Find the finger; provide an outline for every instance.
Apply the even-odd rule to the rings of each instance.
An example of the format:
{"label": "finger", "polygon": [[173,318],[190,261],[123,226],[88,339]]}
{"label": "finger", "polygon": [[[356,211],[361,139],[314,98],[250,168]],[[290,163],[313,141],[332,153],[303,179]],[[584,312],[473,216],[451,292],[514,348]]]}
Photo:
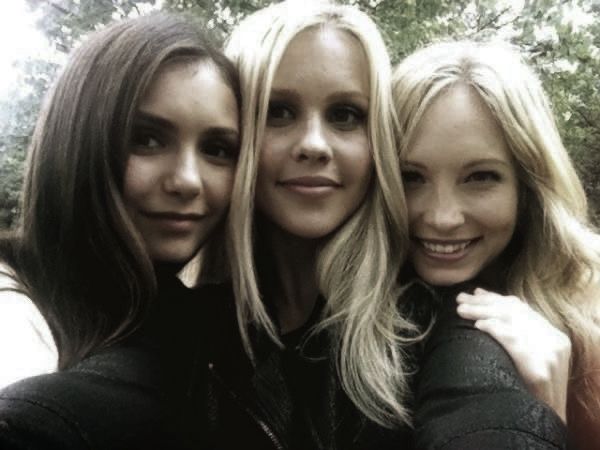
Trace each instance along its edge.
{"label": "finger", "polygon": [[[476,320],[474,326],[478,329],[489,334],[491,336],[503,346],[510,354],[514,345],[515,341],[514,328],[507,324],[503,321],[493,317],[491,318]],[[515,357],[511,353],[511,357]]]}
{"label": "finger", "polygon": [[499,320],[505,320],[508,316],[501,306],[493,304],[486,305],[484,304],[478,304],[462,303],[457,306],[457,311],[460,316],[466,319],[473,320],[477,320],[491,318],[495,318]]}
{"label": "finger", "polygon": [[462,292],[457,295],[456,299],[458,303],[466,303],[471,304],[486,305],[494,302],[495,300],[491,297],[484,295],[478,295],[470,294]]}

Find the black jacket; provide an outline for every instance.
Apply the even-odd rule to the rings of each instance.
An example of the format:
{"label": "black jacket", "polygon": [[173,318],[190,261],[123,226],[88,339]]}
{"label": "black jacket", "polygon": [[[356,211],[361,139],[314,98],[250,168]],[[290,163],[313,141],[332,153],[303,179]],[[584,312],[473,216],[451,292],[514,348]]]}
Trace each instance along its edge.
{"label": "black jacket", "polygon": [[[418,449],[495,450],[524,449],[537,450],[566,448],[566,429],[552,410],[535,399],[526,389],[508,355],[496,341],[456,315],[456,289],[444,290],[432,300],[429,291],[416,287],[410,292],[411,302],[433,302],[437,315],[436,325],[424,344],[408,351],[421,367],[413,381],[415,422],[414,435],[407,426],[394,431],[385,429],[366,419],[349,400],[340,387],[333,365],[327,354],[328,344],[325,335],[309,342],[303,349],[304,357],[294,348],[281,350],[260,336],[254,336],[257,363],[254,369],[243,352],[237,332],[232,300],[220,302],[211,314],[213,318],[211,336],[217,336],[209,353],[209,429],[213,447],[220,449],[246,448],[259,449]],[[427,308],[416,307],[411,313],[418,322],[427,322]]]}
{"label": "black jacket", "polygon": [[[565,448],[565,430],[556,416],[526,392],[505,352],[493,340],[455,316],[453,298],[446,302],[435,328],[420,357],[422,362],[416,385],[416,444],[410,429],[387,430],[369,421],[355,408],[342,391],[327,353],[327,338],[321,335],[307,344],[301,357],[297,349],[280,350],[259,335],[254,336],[257,364],[254,368],[243,351],[237,331],[231,293],[227,287],[205,291],[187,306],[176,308],[177,314],[164,313],[141,337],[90,358],[70,371],[33,378],[13,385],[0,393],[0,449],[95,449],[258,449],[414,449],[530,449],[535,450]],[[171,295],[174,299],[187,297],[182,287],[175,286]]]}
{"label": "black jacket", "polygon": [[327,336],[320,335],[306,343],[301,350],[293,341],[300,343],[302,334],[318,317],[318,308],[303,328],[283,338],[287,349],[280,349],[262,335],[254,334],[256,366],[252,366],[242,347],[235,316],[233,301],[231,297],[214,305],[212,313],[211,344],[209,352],[208,399],[208,417],[212,448],[223,450],[245,448],[258,449],[320,449],[359,450],[412,449],[412,431],[407,427],[394,430],[387,430],[366,419],[351,402],[340,387],[333,362],[328,353],[329,348]]}
{"label": "black jacket", "polygon": [[123,343],[89,357],[70,370],[26,379],[12,385],[0,392],[0,449],[73,450],[193,449],[204,448],[205,436],[201,429],[205,420],[205,410],[199,406],[194,387],[198,383],[197,374],[205,359],[200,342],[205,340],[205,325],[201,323],[204,291],[197,292],[187,289],[174,277],[160,277],[158,301],[142,328]]}
{"label": "black jacket", "polygon": [[437,320],[422,354],[419,373],[416,380],[415,393],[416,398],[415,423],[416,446],[420,449],[461,450],[526,449],[533,450],[566,448],[566,429],[558,416],[546,405],[538,401],[526,388],[509,356],[497,342],[487,334],[476,329],[471,322],[460,318],[456,312],[456,296],[460,288],[442,290]]}

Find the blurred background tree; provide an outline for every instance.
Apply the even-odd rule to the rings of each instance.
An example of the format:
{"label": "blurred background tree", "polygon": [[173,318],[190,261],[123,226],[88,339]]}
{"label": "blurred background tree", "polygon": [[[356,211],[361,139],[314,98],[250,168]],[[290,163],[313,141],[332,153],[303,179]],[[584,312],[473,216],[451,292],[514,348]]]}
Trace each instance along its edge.
{"label": "blurred background tree", "polygon": [[[550,96],[564,142],[575,162],[589,196],[592,218],[600,225],[600,0],[530,0],[512,1],[490,0],[346,0],[370,14],[379,25],[388,44],[393,63],[417,48],[433,41],[450,38],[502,39],[519,46],[540,75]],[[44,96],[69,52],[91,32],[115,20],[145,14],[153,10],[182,11],[213,31],[218,39],[223,39],[242,17],[272,2],[263,0],[145,0],[20,0],[26,2],[28,10],[38,18],[37,27],[44,33],[55,56],[51,58],[39,57],[23,59],[17,62],[15,68],[20,74],[18,82],[0,102],[0,229],[14,226],[22,182],[22,170],[33,126]]]}

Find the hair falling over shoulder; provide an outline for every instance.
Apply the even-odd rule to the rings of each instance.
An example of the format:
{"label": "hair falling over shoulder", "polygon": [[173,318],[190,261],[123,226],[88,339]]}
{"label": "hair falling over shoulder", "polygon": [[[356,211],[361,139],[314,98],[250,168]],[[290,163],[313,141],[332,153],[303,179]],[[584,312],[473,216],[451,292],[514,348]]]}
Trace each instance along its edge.
{"label": "hair falling over shoulder", "polygon": [[592,371],[598,381],[600,367],[600,235],[589,219],[587,202],[581,182],[560,137],[549,102],[538,77],[515,50],[503,44],[481,43],[463,41],[434,44],[410,55],[396,68],[393,78],[394,97],[400,124],[401,154],[407,147],[426,108],[439,93],[456,83],[466,83],[479,94],[502,128],[517,169],[520,193],[516,231],[508,248],[505,283],[508,292],[525,300],[555,326],[569,334],[573,344],[572,379],[585,387],[580,392],[580,401],[600,412],[600,383],[585,383]]}
{"label": "hair falling over shoulder", "polygon": [[273,341],[281,345],[275,324],[268,314],[259,292],[253,244],[255,240],[254,217],[254,197],[258,160],[272,83],[278,64],[291,40],[302,31],[312,27],[334,27],[349,33],[361,43],[369,62],[370,96],[368,131],[375,169],[371,187],[364,202],[349,220],[330,237],[319,253],[317,269],[319,290],[327,300],[323,320],[315,329],[329,331],[333,344],[332,350],[343,387],[352,400],[366,416],[378,423],[388,427],[411,421],[406,406],[408,372],[403,352],[404,336],[416,336],[416,327],[398,312],[398,300],[401,290],[398,284],[398,274],[408,246],[407,218],[396,150],[394,127],[395,119],[391,95],[391,67],[384,43],[374,23],[355,7],[323,2],[286,1],[263,9],[244,19],[233,32],[226,47],[226,53],[234,62],[241,77],[243,137],[237,176],[233,191],[230,218],[230,257],[233,262],[232,275],[237,302],[239,324],[246,349],[252,355],[249,329],[257,328],[268,334]]}
{"label": "hair falling over shoulder", "polygon": [[235,92],[239,93],[237,76],[231,63],[211,44],[199,26],[176,16],[160,13],[120,22],[92,35],[73,54],[48,96],[35,128],[29,152],[20,219],[13,261],[20,279],[48,322],[59,350],[59,369],[68,368],[93,351],[117,341],[136,327],[155,294],[155,277],[152,263],[146,253],[143,242],[127,215],[121,196],[123,175],[128,154],[133,119],[140,99],[160,68],[173,61],[209,59],[220,70]]}

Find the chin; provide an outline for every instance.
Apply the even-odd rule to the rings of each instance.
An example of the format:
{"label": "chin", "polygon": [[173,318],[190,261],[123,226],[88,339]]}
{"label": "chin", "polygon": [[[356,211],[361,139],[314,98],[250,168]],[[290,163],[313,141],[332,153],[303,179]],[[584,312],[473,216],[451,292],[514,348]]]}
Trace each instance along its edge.
{"label": "chin", "polygon": [[421,272],[417,270],[417,275],[427,283],[433,286],[445,287],[454,285],[468,281],[474,277],[469,275],[451,274],[439,274],[427,273]]}
{"label": "chin", "polygon": [[192,251],[188,248],[180,250],[176,248],[171,247],[166,249],[155,249],[154,251],[150,251],[150,256],[153,261],[160,261],[166,263],[180,264],[184,264],[191,260],[197,253],[197,250]]}
{"label": "chin", "polygon": [[326,225],[310,224],[289,223],[285,224],[278,224],[278,227],[286,233],[297,238],[309,240],[318,240],[326,237],[336,230],[336,228]]}

